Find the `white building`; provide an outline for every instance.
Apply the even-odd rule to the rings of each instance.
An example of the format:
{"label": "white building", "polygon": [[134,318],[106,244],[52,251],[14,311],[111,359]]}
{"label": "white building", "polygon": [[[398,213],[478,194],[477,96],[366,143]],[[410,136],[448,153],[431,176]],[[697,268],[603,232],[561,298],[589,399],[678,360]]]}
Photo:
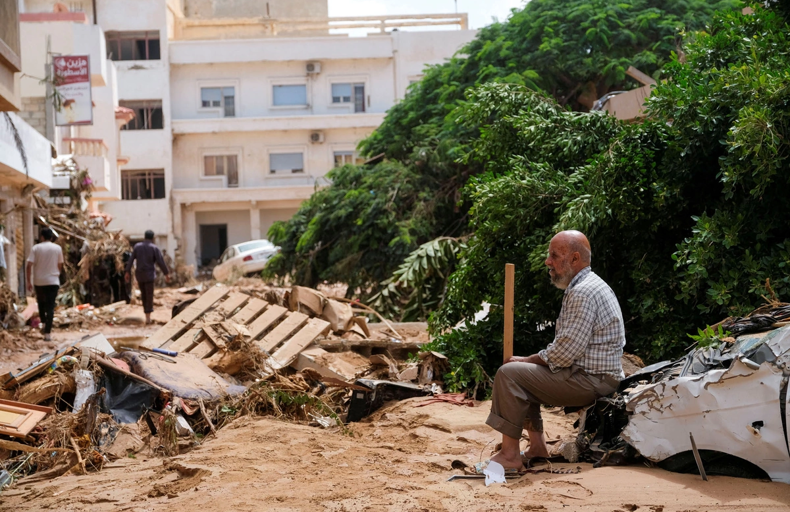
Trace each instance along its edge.
{"label": "white building", "polygon": [[[381,123],[387,110],[403,97],[409,84],[419,78],[426,65],[444,62],[476,34],[467,29],[466,15],[328,18],[327,0],[135,0],[134,7],[118,0],[68,1],[69,10],[83,12],[94,32],[100,29],[105,39],[104,52],[115,70],[104,79],[116,83],[118,105],[134,110],[136,117],[121,132],[119,145],[123,150],[118,188],[112,186],[113,168],[105,191],[98,193],[101,209],[114,217],[111,227],[139,239],[146,229],[153,229],[172,256],[177,250],[186,263],[202,265],[218,257],[227,245],[264,237],[274,221],[289,219],[335,165],[359,160],[354,148]],[[54,0],[26,0],[27,11],[52,12]],[[355,33],[370,32],[363,38],[336,33],[350,30]]]}
{"label": "white building", "polygon": [[53,150],[48,140],[20,116],[23,104],[20,92],[20,80],[22,68],[22,59],[27,55],[22,49],[19,20],[19,5],[14,1],[0,3],[0,228],[4,238],[0,238],[5,269],[3,278],[13,292],[24,295],[24,260],[35,241],[32,211],[28,208],[32,203],[32,193],[48,189],[52,184],[52,173],[51,160]]}

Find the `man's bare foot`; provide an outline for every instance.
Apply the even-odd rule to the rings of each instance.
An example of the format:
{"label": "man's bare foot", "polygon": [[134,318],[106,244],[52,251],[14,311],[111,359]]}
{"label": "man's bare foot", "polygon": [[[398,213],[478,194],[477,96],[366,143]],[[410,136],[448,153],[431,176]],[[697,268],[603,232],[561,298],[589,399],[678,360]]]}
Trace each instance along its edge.
{"label": "man's bare foot", "polygon": [[511,458],[505,456],[502,452],[499,452],[490,458],[491,461],[494,461],[500,464],[506,469],[522,469],[524,466],[522,461],[520,457],[518,456]]}
{"label": "man's bare foot", "polygon": [[534,458],[547,458],[551,456],[546,448],[541,449],[537,447],[530,446],[527,450],[522,453],[521,458],[522,461],[527,461]]}

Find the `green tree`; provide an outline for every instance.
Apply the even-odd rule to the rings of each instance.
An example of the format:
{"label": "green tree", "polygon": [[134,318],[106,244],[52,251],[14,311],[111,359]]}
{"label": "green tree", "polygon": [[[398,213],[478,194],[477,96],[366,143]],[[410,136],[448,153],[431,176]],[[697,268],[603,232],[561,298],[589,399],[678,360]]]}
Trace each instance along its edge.
{"label": "green tree", "polygon": [[[495,168],[512,167],[508,173],[489,173],[471,181],[466,191],[472,201],[471,224],[474,232],[450,281],[446,300],[432,319],[433,332],[440,333],[472,315],[483,301],[502,304],[505,262],[517,263],[516,344],[519,353],[531,353],[551,340],[562,293],[550,287],[543,264],[549,239],[559,230],[573,228],[587,232],[593,247],[593,269],[614,288],[624,313],[628,349],[651,359],[677,356],[688,344],[686,333],[730,315],[742,315],[761,303],[767,277],[781,297],[790,291],[790,281],[786,269],[790,259],[790,224],[784,187],[790,185],[790,174],[786,173],[790,151],[790,59],[787,22],[777,12],[756,7],[754,16],[733,12],[718,14],[706,31],[695,34],[671,62],[648,103],[649,121],[635,125],[620,125],[605,149],[577,168],[560,167],[549,161],[519,159],[532,123],[525,114],[522,144],[485,137],[488,127],[484,125],[471,157],[485,159]],[[495,308],[487,320],[462,330],[439,336],[434,347],[447,353],[454,367],[450,381],[462,387],[492,372],[501,362],[502,308]],[[498,85],[487,88],[526,96],[532,94],[523,89]],[[472,97],[487,104],[494,97],[476,94]]]}
{"label": "green tree", "polygon": [[[360,146],[367,156],[383,154],[389,162],[363,168],[349,166],[331,171],[332,186],[317,192],[288,223],[274,225],[269,236],[284,249],[268,268],[268,275],[290,275],[295,283],[313,285],[323,280],[349,283],[351,294],[358,288],[366,295],[390,288],[379,284],[393,274],[411,252],[438,237],[458,238],[469,234],[468,211],[470,203],[462,200],[462,187],[473,177],[484,171],[498,173],[508,170],[509,160],[487,168],[481,160],[469,158],[482,134],[481,126],[498,134],[500,147],[514,149],[507,141],[520,142],[509,119],[521,105],[496,105],[474,115],[466,110],[483,108],[481,102],[468,103],[467,94],[474,86],[494,82],[520,85],[546,94],[560,105],[539,102],[533,115],[540,118],[548,130],[542,138],[538,133],[520,149],[523,159],[549,159],[541,155],[547,142],[562,151],[552,138],[558,136],[568,144],[596,147],[597,138],[572,140],[551,127],[555,115],[548,111],[587,110],[594,100],[610,90],[633,88],[636,84],[624,75],[629,65],[655,76],[677,48],[680,29],[701,29],[716,9],[732,8],[738,1],[637,0],[628,4],[606,0],[532,0],[521,10],[514,10],[509,20],[483,28],[475,39],[445,63],[427,68],[423,79],[409,88],[406,98],[389,111],[382,125]],[[426,306],[442,295],[443,285],[432,279],[431,296],[424,301],[406,289],[402,294],[403,309],[416,317],[425,317]],[[593,156],[581,148],[578,155]]]}

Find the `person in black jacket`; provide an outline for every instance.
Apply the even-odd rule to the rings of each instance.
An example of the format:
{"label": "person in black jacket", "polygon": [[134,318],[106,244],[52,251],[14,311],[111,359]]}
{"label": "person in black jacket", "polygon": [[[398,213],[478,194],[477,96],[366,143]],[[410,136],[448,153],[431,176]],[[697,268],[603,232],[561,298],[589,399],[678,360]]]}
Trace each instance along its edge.
{"label": "person in black jacket", "polygon": [[151,314],[153,310],[154,283],[156,275],[156,265],[165,274],[166,282],[169,282],[169,270],[165,262],[162,254],[159,248],[153,243],[154,233],[152,230],[146,230],[144,241],[135,245],[131,257],[126,265],[125,274],[125,280],[130,282],[131,274],[131,270],[135,262],[137,261],[135,275],[140,288],[146,321],[146,325],[151,323]]}

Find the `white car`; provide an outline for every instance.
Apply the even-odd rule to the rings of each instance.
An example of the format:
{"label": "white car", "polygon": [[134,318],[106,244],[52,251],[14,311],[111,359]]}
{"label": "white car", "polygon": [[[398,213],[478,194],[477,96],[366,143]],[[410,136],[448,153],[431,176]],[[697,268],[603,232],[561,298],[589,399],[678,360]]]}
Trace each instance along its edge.
{"label": "white car", "polygon": [[241,274],[246,275],[257,273],[263,269],[270,258],[278,252],[280,248],[271,243],[270,241],[263,239],[241,243],[231,246],[226,249],[221,256],[219,264],[213,270],[213,277],[218,281],[224,281],[228,279],[235,269]]}

